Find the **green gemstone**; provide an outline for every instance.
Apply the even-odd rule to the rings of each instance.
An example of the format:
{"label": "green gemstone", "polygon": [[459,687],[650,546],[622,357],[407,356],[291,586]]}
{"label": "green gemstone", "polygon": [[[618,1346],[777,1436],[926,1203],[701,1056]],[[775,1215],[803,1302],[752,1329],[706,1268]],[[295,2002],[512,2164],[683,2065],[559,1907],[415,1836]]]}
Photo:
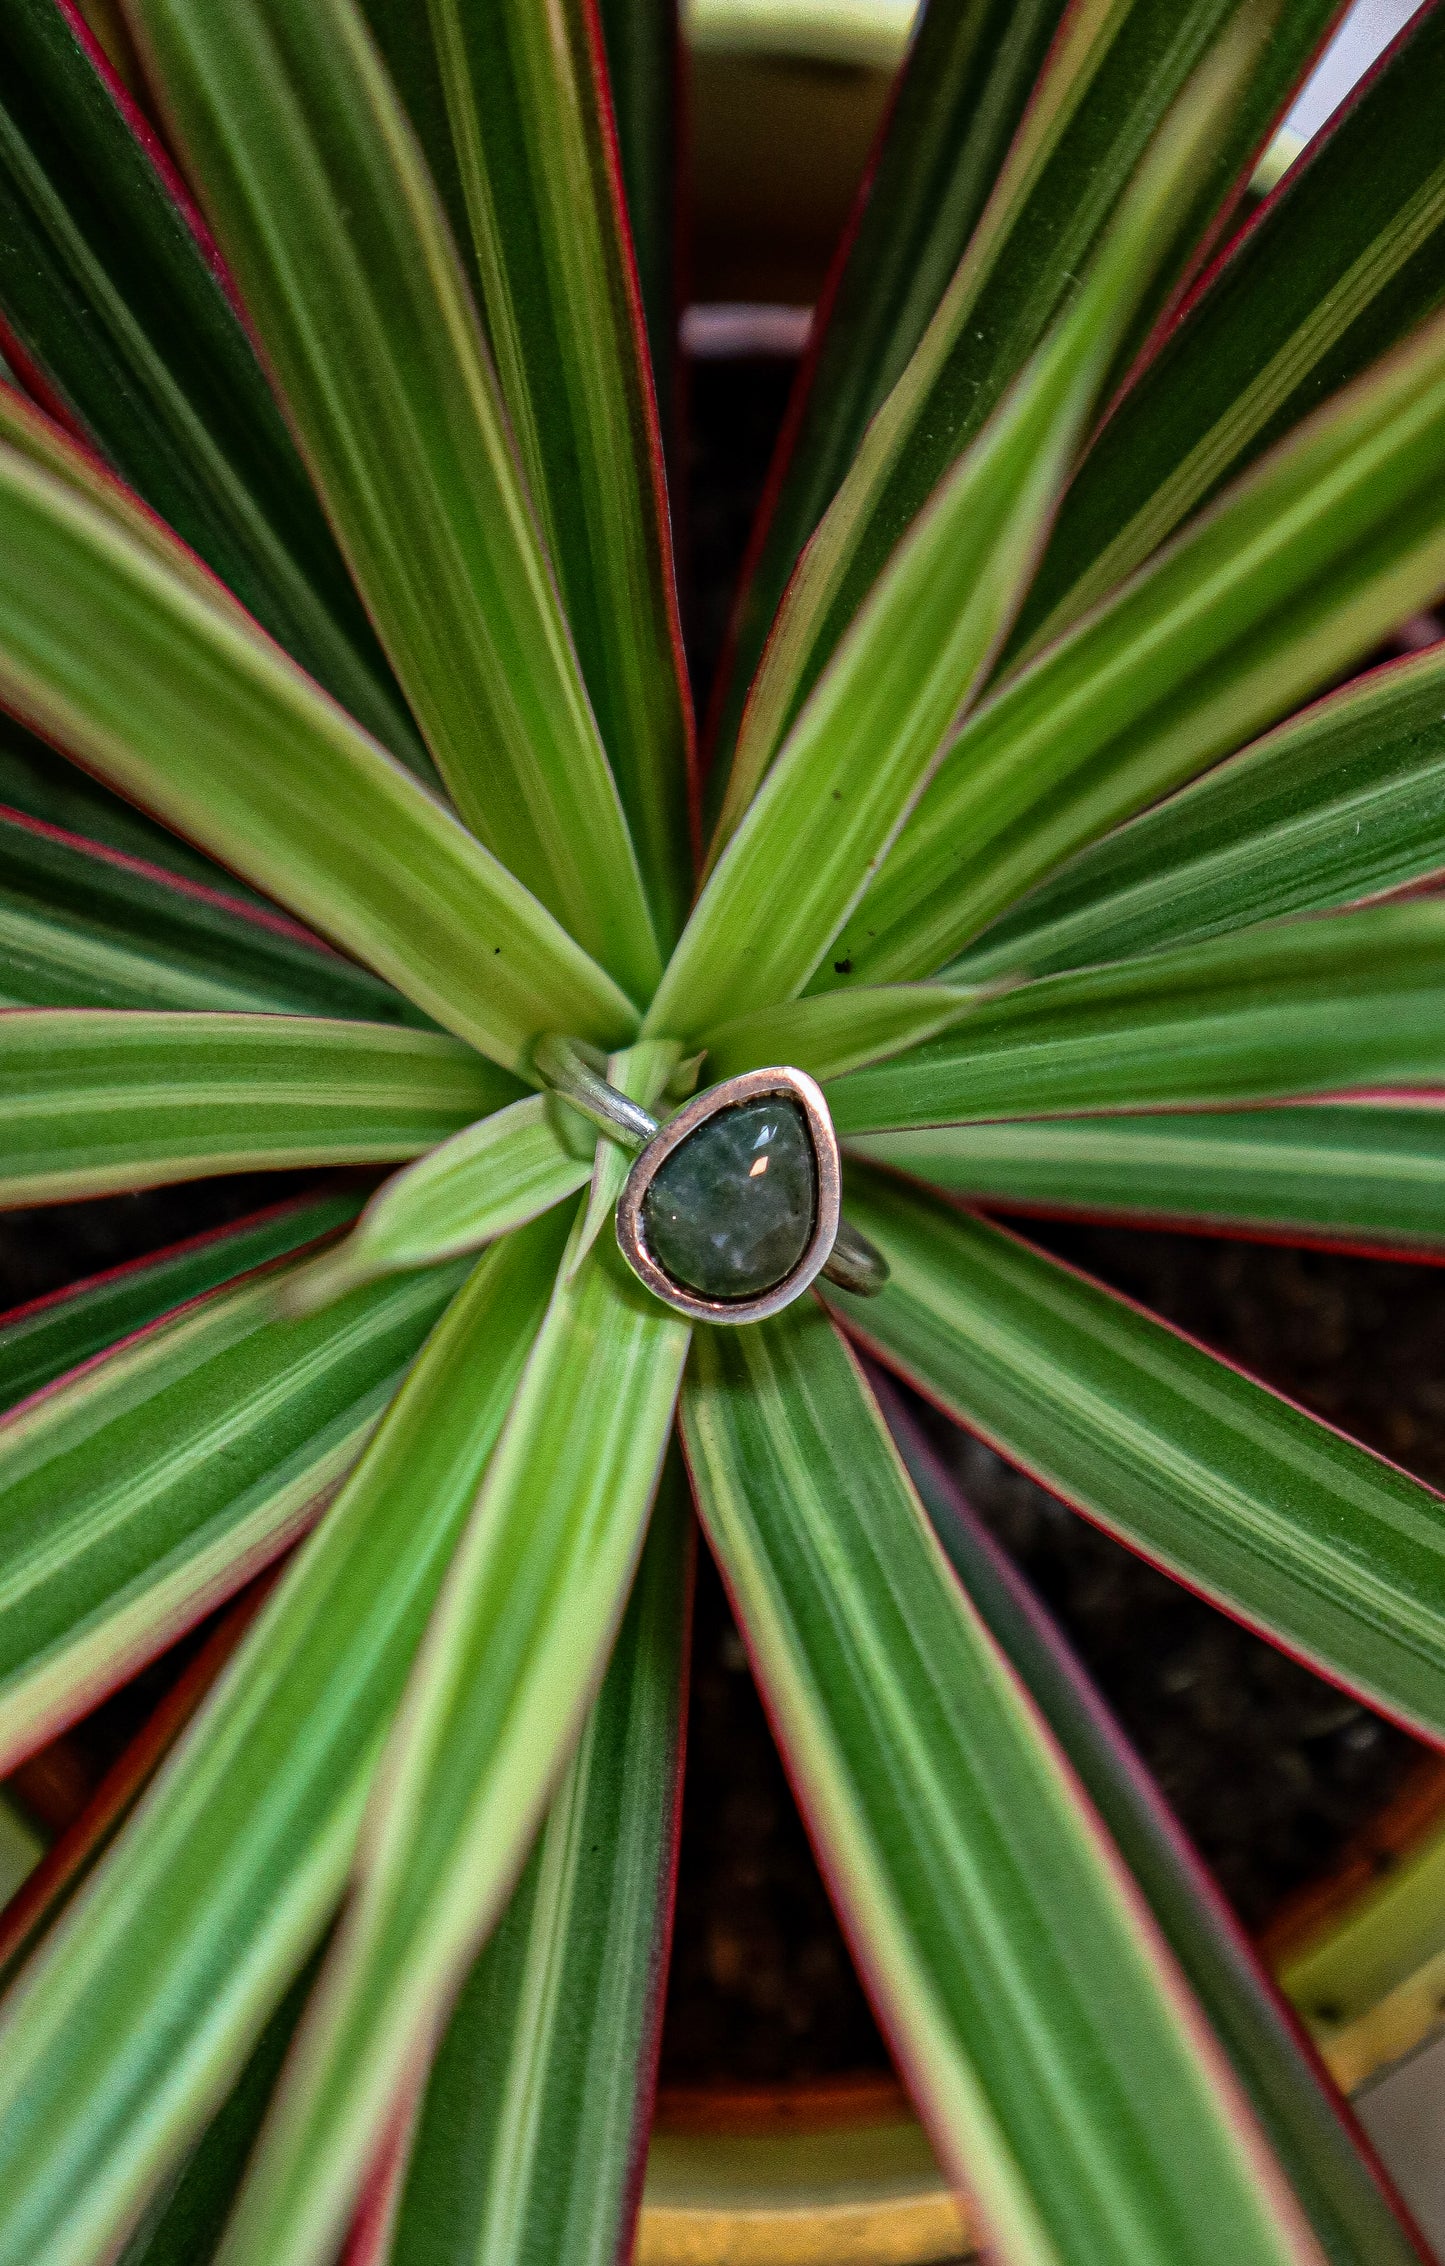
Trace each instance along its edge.
{"label": "green gemstone", "polygon": [[754,1298],[781,1282],[797,1266],[813,1234],[817,1209],[817,1166],[811,1137],[803,1110],[783,1095],[718,1110],[663,1161],[642,1200],[642,1224],[646,1244],[658,1263],[681,1285],[715,1300]]}

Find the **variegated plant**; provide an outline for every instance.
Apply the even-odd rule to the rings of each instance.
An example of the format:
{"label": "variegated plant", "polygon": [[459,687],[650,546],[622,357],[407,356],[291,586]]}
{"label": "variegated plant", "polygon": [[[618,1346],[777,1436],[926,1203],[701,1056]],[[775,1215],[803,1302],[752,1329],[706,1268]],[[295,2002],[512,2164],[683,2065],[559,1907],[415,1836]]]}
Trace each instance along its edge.
{"label": "variegated plant", "polygon": [[[239,1591],[134,1772],[152,1780],[112,1845],[57,1858],[9,1915],[0,2057],[0,2266],[328,2265],[348,2229],[370,2259],[604,2262],[631,2242],[668,1923],[691,1484],[860,1963],[943,2162],[974,2195],[999,2257],[1033,2266],[1402,2266],[1416,2251],[1266,1990],[1089,1699],[971,1528],[915,1492],[849,1338],[1144,1553],[1427,1738],[1445,1735],[1445,1508],[1424,1488],[957,1200],[1148,1215],[1439,1253],[1445,1240],[1445,908],[1407,890],[1445,865],[1445,662],[1440,647],[1345,680],[1445,583],[1445,14],[1431,8],[1350,110],[1242,226],[1242,183],[1338,10],[1324,0],[931,0],[833,290],[737,616],[706,792],[695,792],[648,339],[668,361],[672,30],[660,0],[124,0],[162,145],[66,0],[6,0],[0,15],[0,695],[15,719],[0,751],[0,1186],[20,1206],[245,1168],[396,1163],[371,1203],[325,1192],[0,1328],[0,1748],[13,1764]],[[876,1304],[806,1299],[769,1324],[692,1335],[625,1273],[607,1227],[622,1154],[534,1088],[532,1046],[546,1032],[599,1044],[639,1101],[781,1060],[822,1078],[850,1155],[849,1205],[893,1269]]]}

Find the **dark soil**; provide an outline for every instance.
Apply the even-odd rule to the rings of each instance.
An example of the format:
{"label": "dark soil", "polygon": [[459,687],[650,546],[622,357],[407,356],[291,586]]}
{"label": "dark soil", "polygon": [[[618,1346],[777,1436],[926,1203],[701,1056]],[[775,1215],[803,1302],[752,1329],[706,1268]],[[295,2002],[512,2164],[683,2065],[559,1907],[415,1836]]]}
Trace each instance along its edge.
{"label": "dark soil", "polygon": [[96,1200],[0,1213],[0,1312],[6,1312],[87,1277],[120,1266],[279,1203],[321,1178],[315,1173],[252,1173],[225,1176]]}

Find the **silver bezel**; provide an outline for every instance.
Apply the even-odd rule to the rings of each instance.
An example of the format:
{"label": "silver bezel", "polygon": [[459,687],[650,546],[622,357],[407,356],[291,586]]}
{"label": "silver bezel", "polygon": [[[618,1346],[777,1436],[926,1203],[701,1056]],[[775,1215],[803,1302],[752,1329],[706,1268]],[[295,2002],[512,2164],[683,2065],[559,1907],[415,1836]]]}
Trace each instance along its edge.
{"label": "silver bezel", "polygon": [[[624,1259],[647,1288],[671,1307],[695,1319],[729,1326],[757,1321],[777,1313],[806,1291],[824,1267],[837,1236],[841,1201],[841,1163],[837,1140],[823,1092],[810,1076],[789,1066],[756,1070],[719,1083],[692,1100],[657,1133],[632,1165],[616,1209],[616,1235]],[[787,1095],[802,1108],[813,1143],[817,1169],[817,1208],[813,1234],[795,1267],[778,1285],[750,1300],[713,1300],[687,1289],[668,1274],[648,1251],[643,1230],[642,1204],[649,1185],[666,1157],[706,1121],[723,1110],[774,1094]]]}

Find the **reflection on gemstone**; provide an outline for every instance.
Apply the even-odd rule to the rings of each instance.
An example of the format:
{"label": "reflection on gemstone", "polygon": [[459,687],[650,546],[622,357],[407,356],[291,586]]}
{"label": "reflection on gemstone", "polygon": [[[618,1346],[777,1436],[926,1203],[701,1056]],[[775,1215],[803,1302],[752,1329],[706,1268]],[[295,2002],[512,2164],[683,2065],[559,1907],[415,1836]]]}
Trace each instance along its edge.
{"label": "reflection on gemstone", "polygon": [[799,1263],[812,1237],[817,1211],[817,1165],[805,1114],[791,1098],[778,1095],[723,1109],[705,1121],[661,1163],[642,1201],[642,1233],[653,1256],[673,1279],[708,1298],[732,1300],[756,1297],[783,1281]]}

